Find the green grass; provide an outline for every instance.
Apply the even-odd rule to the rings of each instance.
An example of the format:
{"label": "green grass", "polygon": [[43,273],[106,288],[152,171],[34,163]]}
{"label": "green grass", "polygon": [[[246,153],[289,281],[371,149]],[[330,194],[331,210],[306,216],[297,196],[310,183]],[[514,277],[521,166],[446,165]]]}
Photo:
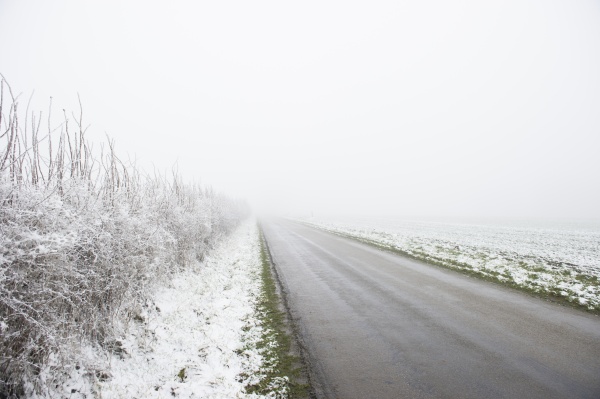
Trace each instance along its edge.
{"label": "green grass", "polygon": [[271,261],[262,234],[260,239],[261,249],[261,260],[262,266],[261,270],[262,290],[258,305],[259,318],[264,330],[263,336],[257,347],[265,357],[265,363],[263,367],[264,378],[257,384],[246,387],[247,393],[254,393],[264,395],[275,393],[277,398],[310,398],[311,386],[300,381],[306,373],[301,358],[292,353],[292,338],[289,332],[287,316],[283,308],[277,285],[271,269]]}

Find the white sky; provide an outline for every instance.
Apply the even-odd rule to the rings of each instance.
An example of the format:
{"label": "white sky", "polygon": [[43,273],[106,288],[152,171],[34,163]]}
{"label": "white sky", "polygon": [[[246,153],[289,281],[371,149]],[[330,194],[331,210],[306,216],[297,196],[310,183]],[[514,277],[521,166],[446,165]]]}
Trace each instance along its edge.
{"label": "white sky", "polygon": [[246,197],[257,206],[279,211],[367,213],[413,215],[600,218],[600,0],[418,1],[167,1],[0,0],[0,71],[16,91],[23,93],[23,103],[35,89],[34,108],[45,111],[52,95],[57,117],[61,108],[77,110],[77,92],[81,95],[92,141],[101,141],[105,132],[116,140],[118,152],[135,157],[141,167],[167,169],[177,162],[181,174],[233,195]]}

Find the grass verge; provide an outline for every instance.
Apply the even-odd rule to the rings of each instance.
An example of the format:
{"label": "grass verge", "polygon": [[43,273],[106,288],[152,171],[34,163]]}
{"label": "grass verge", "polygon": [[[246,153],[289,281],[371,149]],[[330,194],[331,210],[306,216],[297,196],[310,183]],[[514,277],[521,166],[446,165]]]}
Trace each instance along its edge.
{"label": "grass verge", "polygon": [[309,384],[304,381],[307,374],[301,358],[293,351],[293,338],[286,311],[283,306],[276,281],[273,274],[271,261],[262,232],[260,238],[262,291],[258,306],[258,314],[264,333],[257,347],[262,353],[265,358],[263,372],[264,376],[259,383],[246,387],[246,392],[267,395],[276,392],[276,398],[311,398],[311,389]]}

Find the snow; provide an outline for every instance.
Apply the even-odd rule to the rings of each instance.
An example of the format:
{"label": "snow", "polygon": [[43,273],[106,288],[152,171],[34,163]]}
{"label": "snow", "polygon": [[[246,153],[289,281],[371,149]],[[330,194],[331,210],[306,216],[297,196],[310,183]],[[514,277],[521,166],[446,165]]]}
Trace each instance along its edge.
{"label": "snow", "polygon": [[600,227],[591,223],[583,224],[534,224],[520,223],[486,224],[445,223],[390,219],[372,219],[318,220],[313,218],[304,222],[326,230],[351,236],[363,240],[380,244],[402,252],[415,258],[452,268],[473,271],[482,276],[517,285],[537,292],[563,296],[568,300],[585,306],[590,309],[600,309]]}
{"label": "snow", "polygon": [[[62,387],[43,396],[79,398],[89,397],[118,398],[251,398],[259,395],[245,393],[245,386],[259,381],[263,364],[263,356],[256,346],[264,333],[256,313],[256,304],[261,292],[260,271],[261,267],[259,235],[256,221],[248,220],[228,237],[200,263],[176,275],[168,286],[157,290],[151,302],[133,320],[109,357],[110,369],[105,376],[94,374],[92,370],[73,369],[68,380]],[[98,355],[89,347],[89,357]]]}
{"label": "snow", "polygon": [[[142,398],[238,398],[247,397],[244,392],[245,381],[238,376],[260,364],[262,358],[258,352],[249,357],[235,353],[262,333],[254,314],[254,305],[260,292],[258,234],[255,223],[246,223],[202,264],[194,270],[183,272],[174,279],[172,285],[157,292],[154,309],[149,310],[141,325],[133,326],[125,342],[126,359],[115,359],[112,369],[113,378],[101,384],[99,388],[103,398],[137,397]],[[253,327],[244,334],[243,327],[247,325]]]}

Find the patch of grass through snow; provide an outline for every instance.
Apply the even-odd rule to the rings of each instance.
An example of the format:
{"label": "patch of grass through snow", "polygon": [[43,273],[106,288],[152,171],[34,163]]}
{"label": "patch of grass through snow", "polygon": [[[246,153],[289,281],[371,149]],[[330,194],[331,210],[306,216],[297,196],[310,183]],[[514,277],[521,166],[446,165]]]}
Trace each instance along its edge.
{"label": "patch of grass through snow", "polygon": [[271,270],[271,264],[264,240],[261,233],[260,242],[262,268],[261,269],[262,291],[257,307],[259,318],[263,328],[263,335],[257,346],[257,348],[265,358],[261,372],[265,374],[259,383],[245,387],[247,392],[263,395],[271,395],[275,393],[276,398],[310,398],[310,386],[300,381],[304,372],[300,358],[292,353],[292,338],[288,332],[286,312],[282,310],[281,299],[278,292],[277,284]]}

